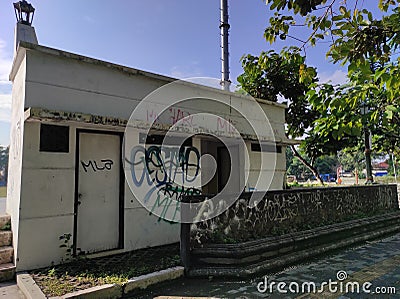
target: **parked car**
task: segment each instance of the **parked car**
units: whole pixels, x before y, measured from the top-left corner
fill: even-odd
[[[322,174],[320,175],[322,180],[325,182],[335,182],[336,180],[336,175],[334,174]]]

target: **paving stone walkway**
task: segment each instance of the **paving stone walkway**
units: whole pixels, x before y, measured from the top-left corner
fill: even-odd
[[[223,298],[345,298],[400,298],[400,233],[395,235],[344,250],[335,252],[302,264],[288,268],[278,273],[271,273],[266,276],[260,275],[252,280],[238,281],[182,279],[151,288],[139,294],[134,294],[132,298],[153,298],[159,296],[166,298],[204,297]],[[286,293],[281,292],[276,288],[279,282],[281,287]],[[314,282],[316,291],[312,291]],[[358,284],[360,291],[356,292]],[[259,283],[260,291],[256,288]],[[302,292],[303,283],[305,292]]]
[[[26,298],[20,290],[17,285],[16,282],[3,282],[5,283],[0,283],[0,299],[24,299]]]

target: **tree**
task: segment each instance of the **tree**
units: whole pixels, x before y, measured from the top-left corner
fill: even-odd
[[[359,173],[361,173],[363,168],[361,165],[363,163],[364,159],[364,155],[362,150],[357,146],[353,147],[350,147],[338,152],[338,156],[337,154],[339,164],[341,165],[344,172],[353,172],[357,169]]]
[[[336,155],[326,155],[324,156],[318,157],[315,164],[317,169],[318,169],[319,173],[326,174],[335,174],[338,166],[339,166],[339,163],[337,158]]]
[[[293,155],[293,151],[288,147],[286,151],[286,165],[287,174],[289,175],[293,175],[298,179],[305,180],[313,176],[312,172],[297,158]]]
[[[312,82],[307,93],[307,100],[313,109],[318,111],[320,117],[313,122],[315,127],[313,131],[318,132],[320,139],[334,139],[341,143],[349,138],[358,138],[364,130],[370,130],[374,142],[373,149],[379,153],[398,154],[400,146],[400,74],[398,52],[400,41],[400,0],[385,0],[375,1],[380,12],[375,15],[363,7],[364,1],[350,0],[345,1],[333,0],[327,5],[327,1],[281,0],[267,0],[267,3],[275,13],[264,33],[265,39],[271,43],[279,39],[283,40],[290,39],[298,45],[299,51],[306,51],[306,47],[318,45],[322,40],[329,45],[325,55],[334,63],[340,63],[348,68],[348,84],[337,86]],[[300,38],[296,33],[297,28],[301,28],[303,37],[305,30],[309,30],[305,38]],[[370,109],[365,115],[361,115],[360,106],[366,106]],[[307,143],[317,150],[318,146]],[[305,74],[300,72],[301,77]]]
[[[314,125],[323,115],[320,110],[312,106],[309,101],[310,97],[307,95],[312,91],[310,88],[314,87],[317,81],[317,74],[315,68],[305,66],[305,57],[299,54],[298,48],[289,48],[284,50],[279,54],[274,51],[262,52],[259,56],[247,55],[242,58],[242,64],[244,73],[239,76],[238,80],[240,87],[251,95],[255,97],[272,101],[277,101],[278,97],[283,97],[288,105],[286,113],[287,129],[287,136],[291,138],[303,138],[300,146],[300,150],[294,146],[290,146],[294,156],[302,162],[323,185],[323,182],[315,165],[318,158],[325,155],[336,154],[336,152],[345,146],[353,143],[355,139],[347,138],[350,136],[344,136],[339,144],[335,139],[335,133],[333,130],[329,135],[322,134],[320,130],[316,130]]]
[[[340,141],[349,136],[359,136],[364,126],[368,126],[375,138],[380,151],[391,152],[398,152],[400,140],[400,77],[399,60],[397,56],[400,40],[400,15],[399,0],[381,0],[375,2],[381,11],[378,18],[374,17],[373,13],[363,8],[363,1],[344,1],[334,0],[327,5],[327,1],[281,0],[268,0],[267,3],[275,13],[264,33],[266,40],[272,43],[278,39],[285,40],[289,38],[300,44],[298,50],[304,50],[308,44],[317,45],[319,41],[324,40],[330,44],[326,54],[333,63],[340,63],[348,66],[349,84],[334,87],[328,84],[322,84],[312,83],[307,94],[308,100],[314,109],[320,113],[321,117],[315,121],[316,130],[325,138],[333,138]],[[308,28],[309,32],[306,39],[297,38],[293,33],[300,26],[303,31]],[[371,109],[366,115],[361,116],[358,109],[362,103]]]
[[[0,145],[0,171],[4,171],[5,175],[4,180],[7,181],[7,174],[9,153],[9,147],[1,147]]]

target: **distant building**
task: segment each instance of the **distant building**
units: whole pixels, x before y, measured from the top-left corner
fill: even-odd
[[[386,162],[380,162],[378,163],[374,163],[373,165],[373,169],[378,170],[388,170],[389,168],[389,164]]]
[[[372,172],[374,176],[379,177],[385,176],[388,175],[389,165],[387,162],[383,161],[384,162],[373,163],[372,168],[373,166]]]

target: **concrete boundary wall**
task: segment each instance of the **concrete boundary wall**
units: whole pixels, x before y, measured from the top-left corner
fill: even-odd
[[[400,231],[400,211],[379,216],[358,220],[349,221],[293,234],[288,234],[278,237],[267,238],[239,244],[209,245],[202,248],[196,248],[191,251],[190,259],[185,268],[187,275],[191,277],[206,277],[210,276],[221,277],[241,277],[250,276],[262,272],[277,270],[289,265],[318,256],[329,251],[346,247]]]
[[[257,205],[253,207],[249,205],[252,193],[244,193],[223,213],[215,218],[193,224],[181,224],[181,253],[187,276],[234,276],[241,277],[279,268],[317,255],[331,250],[340,248],[388,234],[400,231],[400,212],[397,197],[397,185],[373,185],[371,186],[303,189],[297,190],[269,191],[265,194]],[[207,198],[200,196],[186,197],[186,201],[203,201]]]
[[[392,212],[399,210],[396,185],[373,185],[367,186],[319,188],[270,191],[260,195],[256,193],[253,195],[258,195],[259,201],[255,206],[251,206],[253,193],[244,193],[224,212],[217,217],[193,224],[190,229],[191,247],[201,247],[209,243],[233,243],[242,242],[315,228],[320,226]],[[195,196],[187,200],[204,201],[205,196]]]

